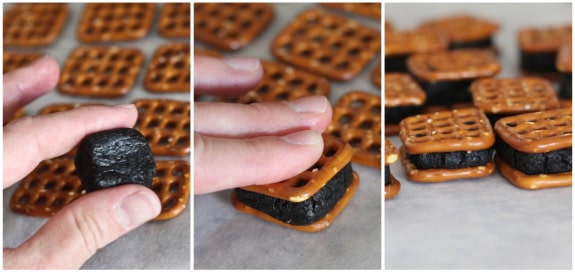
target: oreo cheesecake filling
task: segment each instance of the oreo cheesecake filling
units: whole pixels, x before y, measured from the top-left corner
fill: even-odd
[[[409,55],[398,55],[394,56],[386,56],[384,62],[385,60],[385,69],[386,73],[396,72],[407,73],[408,71],[407,63],[406,62]]]
[[[493,44],[492,39],[493,38],[489,37],[484,39],[472,41],[468,41],[462,42],[464,41],[456,42],[451,42],[449,48],[450,49],[455,49],[476,48],[483,48],[487,49],[491,48]]]
[[[496,142],[497,155],[510,166],[528,175],[545,174],[554,174],[568,172],[572,172],[572,147],[552,151],[539,153],[526,153],[515,149],[502,140],[498,139]]]
[[[530,53],[522,51],[521,54],[521,66],[525,71],[538,73],[557,72],[556,65],[557,52]]]
[[[420,113],[423,107],[419,106],[398,106],[396,107],[386,107],[385,110],[385,124],[396,124],[406,117],[416,115]]]
[[[256,209],[288,224],[301,226],[305,225],[309,225],[324,217],[328,212],[332,210],[337,203],[344,195],[353,178],[351,163],[348,163],[317,192],[313,196],[306,200],[301,202],[292,202],[245,190],[239,188],[235,189],[239,200],[252,208]]]
[[[415,165],[417,169],[434,169],[439,168],[454,169],[479,166],[485,165],[492,160],[495,149],[493,148],[483,149],[485,150],[471,151],[438,152],[419,154],[412,154],[406,153],[411,163]]]
[[[463,102],[472,102],[472,96],[470,91],[469,93],[469,88],[473,80],[457,80],[455,81],[437,81],[433,82],[421,81],[419,82],[421,87],[425,92],[427,96],[426,105],[436,105],[451,106],[456,103]]]

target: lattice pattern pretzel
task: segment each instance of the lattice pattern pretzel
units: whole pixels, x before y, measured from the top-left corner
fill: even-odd
[[[83,42],[127,41],[140,39],[146,35],[150,28],[154,13],[155,8],[155,4],[151,3],[90,3],[86,5],[77,30],[78,38]]]
[[[167,44],[157,48],[151,61],[148,66],[146,75],[144,79],[144,86],[147,90],[157,92],[190,92],[190,79],[191,75],[190,61],[191,57],[189,44]]]
[[[263,3],[194,3],[194,34],[195,38],[210,45],[222,50],[237,50],[244,47],[255,39],[268,25],[274,16],[274,11],[271,5]]]
[[[157,171],[152,183],[152,189],[158,196],[162,204],[162,212],[153,220],[164,220],[172,218],[182,213],[186,208],[190,192],[190,169],[189,162],[181,160],[182,161],[156,161]]]
[[[381,42],[381,33],[375,30],[348,19],[323,12],[319,10],[309,10],[303,12],[288,25],[274,40],[272,46],[272,54],[280,60],[296,67],[336,80],[349,80],[355,76],[380,52]]]
[[[63,68],[58,85],[59,91],[66,94],[73,95],[99,97],[116,97],[124,95],[130,91],[134,84],[144,60],[144,55],[140,50],[131,48],[105,47],[79,47],[71,53]]]
[[[68,16],[68,8],[67,4],[46,3],[47,4],[35,3],[20,3],[15,4],[6,11],[3,16],[3,42],[4,46],[41,46],[48,45],[55,41],[66,21]]]
[[[491,147],[495,141],[495,137],[491,126],[483,111],[475,108],[467,108],[406,117],[400,123],[400,137],[407,152],[411,154],[417,154],[437,152],[468,151],[473,151],[486,149]]]
[[[354,153],[352,161],[358,163],[377,168],[381,168],[381,96],[359,91],[351,91],[340,98],[334,107],[332,121],[325,132],[335,136],[350,144]]]
[[[185,156],[190,153],[190,103],[185,101],[146,99],[140,99],[133,102],[138,109],[138,118],[134,128],[141,132],[148,141],[153,154],[158,155]]]
[[[418,79],[426,81],[447,80],[461,80],[492,76],[498,73],[501,68],[493,52],[489,50],[477,49],[460,49],[431,53],[423,53],[414,55],[408,58],[407,65],[409,69]]]
[[[164,36],[169,38],[190,37],[190,18],[191,14],[190,7],[190,3],[164,3],[162,7],[162,12],[159,19],[158,26],[159,33]]]
[[[370,17],[374,19],[381,20],[381,3],[321,3],[319,4],[325,7],[340,9],[345,11],[359,15]]]

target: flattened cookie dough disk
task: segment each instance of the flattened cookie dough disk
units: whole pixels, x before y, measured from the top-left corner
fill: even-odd
[[[316,164],[295,177],[276,183],[265,185],[253,185],[235,189],[232,195],[232,202],[235,208],[243,212],[257,216],[270,222],[301,231],[312,232],[319,231],[329,226],[337,215],[341,212],[357,189],[359,178],[353,170],[350,162],[352,154],[351,147],[347,144],[329,135],[324,134],[324,152]]]
[[[328,78],[342,81],[351,79],[361,72],[368,63],[380,52],[381,42],[381,32],[375,30],[343,17],[336,16],[320,10],[314,9],[302,12],[283,30],[277,35],[272,44],[272,54],[278,59],[291,65]]]
[[[85,189],[89,192],[112,187],[124,184],[139,184],[150,188],[152,184],[152,180],[156,172],[156,167],[152,153],[145,138],[136,129],[126,128],[119,128],[95,133],[87,136],[80,142],[75,160],[76,170]]]

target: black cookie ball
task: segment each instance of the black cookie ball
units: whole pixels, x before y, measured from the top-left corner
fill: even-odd
[[[83,186],[88,192],[112,187],[124,184],[139,184],[150,188],[156,172],[156,165],[151,151],[147,141],[139,131],[129,128],[120,128],[95,133],[87,136],[82,140],[78,148],[75,160],[76,171],[79,176]]]

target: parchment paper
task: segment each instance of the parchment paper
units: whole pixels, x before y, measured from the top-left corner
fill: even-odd
[[[479,179],[470,179],[434,184],[422,184],[408,181],[398,160],[391,168],[391,172],[401,183],[401,190],[396,198],[385,202],[385,269],[572,269],[572,191],[571,187],[532,191],[516,188],[496,172],[491,176]],[[412,4],[390,3],[385,5],[385,18],[399,29],[415,28],[421,21],[459,12],[474,14],[502,24],[495,38],[495,43],[500,52],[499,58],[503,68],[498,77],[519,77],[519,55],[517,37],[519,29],[525,27],[571,24],[572,5],[568,3],[550,4],[519,3],[513,4],[463,4],[459,3],[441,4]],[[398,148],[402,144],[398,137],[389,137]]]
[[[194,269],[381,269],[381,208],[382,198],[381,170],[354,164],[353,168],[360,176],[359,188],[349,204],[328,229],[315,233],[305,233],[278,226],[250,215],[240,213],[232,207],[230,199],[231,190],[202,195],[195,195],[194,200]],[[274,60],[270,52],[270,45],[273,39],[291,20],[301,12],[310,8],[323,8],[316,4],[298,3],[296,4],[274,4],[275,18],[260,37],[246,48],[238,52],[224,55],[229,56],[255,56],[270,60]],[[331,81],[331,93],[328,98],[333,104],[346,92],[356,89],[378,94],[380,90],[372,84],[369,76],[380,60],[379,55],[373,59],[362,73],[352,80],[340,83]],[[359,21],[376,29],[381,29],[379,21],[330,10],[332,12]],[[207,46],[196,41],[196,45]]]
[[[84,264],[83,269],[189,269],[191,263],[190,230],[192,225],[189,206],[181,215],[174,219],[156,222],[149,222],[101,249],[90,259]],[[45,106],[54,103],[93,103],[118,104],[130,103],[136,99],[143,98],[154,98],[177,99],[190,102],[190,93],[160,94],[150,93],[144,89],[142,83],[146,69],[156,48],[161,45],[176,42],[189,42],[190,38],[174,39],[168,39],[160,36],[157,30],[157,22],[161,12],[162,5],[157,3],[153,22],[151,28],[146,37],[136,41],[112,43],[98,43],[93,45],[115,45],[125,47],[136,47],[143,51],[145,59],[135,86],[127,95],[121,98],[104,100],[100,99],[76,97],[63,95],[56,90],[52,91],[26,107],[27,114],[32,115]],[[37,218],[15,213],[9,207],[10,198],[17,184],[3,191],[3,247],[16,247],[29,237],[46,222],[46,218]],[[81,44],[76,37],[77,26],[85,4],[71,3],[67,23],[57,41],[49,46],[35,49],[13,48],[4,47],[5,51],[37,51],[46,53],[54,57],[62,67],[70,52]],[[3,4],[4,12],[11,4]],[[175,159],[165,157],[157,159]],[[182,159],[189,160],[189,156]]]

